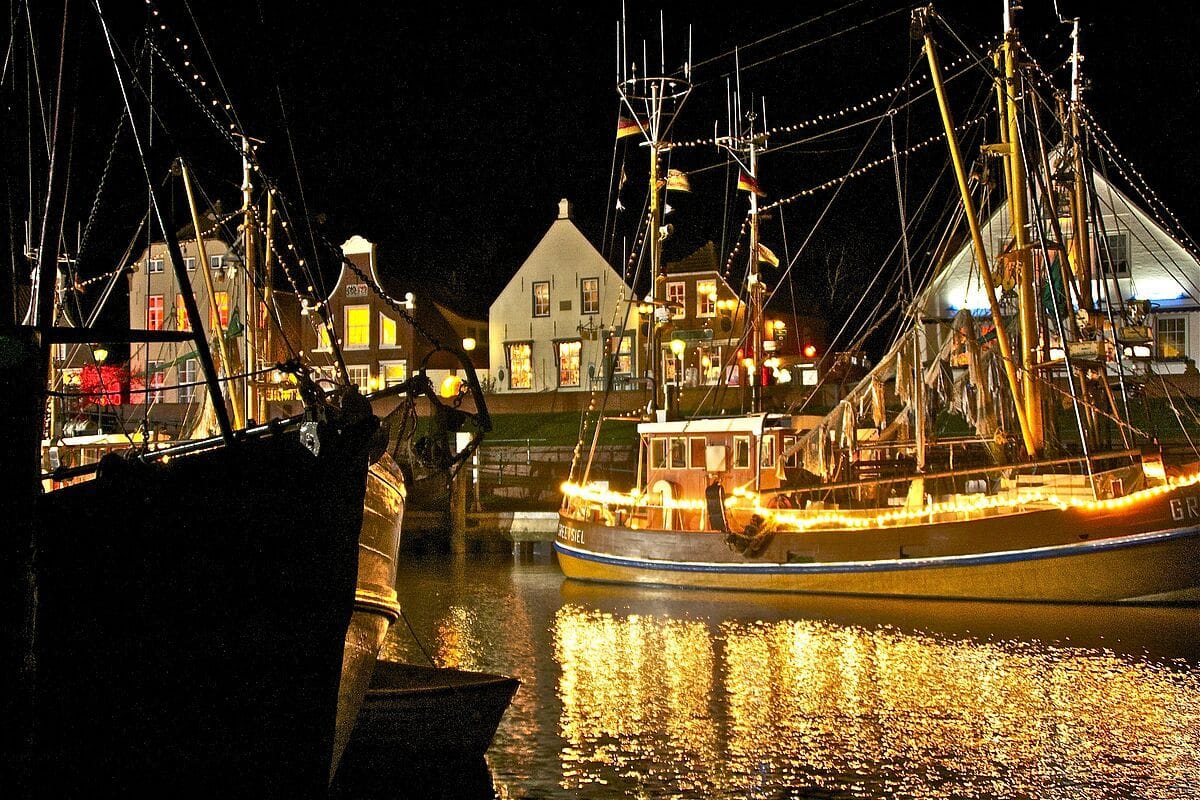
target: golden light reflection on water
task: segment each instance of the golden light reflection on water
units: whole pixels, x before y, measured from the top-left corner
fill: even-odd
[[[801,796],[811,792],[859,797],[987,797],[1172,798],[1200,796],[1200,673],[1098,649],[1074,649],[1022,642],[983,642],[808,620],[710,622],[659,616],[607,613],[567,604],[554,616],[553,655],[562,670],[559,682],[562,789],[588,794],[619,784],[625,794],[656,796]]]

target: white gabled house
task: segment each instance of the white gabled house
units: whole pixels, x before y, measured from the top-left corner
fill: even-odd
[[[1200,261],[1118,188],[1095,174],[1095,199],[1101,211],[1102,224],[1092,223],[1089,232],[1093,268],[1092,293],[1099,317],[1096,324],[1106,324],[1110,309],[1117,326],[1125,324],[1120,311],[1136,301],[1147,301],[1150,312],[1145,322],[1154,337],[1137,355],[1148,355],[1157,373],[1180,373],[1200,355]],[[947,319],[964,309],[990,322],[989,304],[971,242],[967,240],[949,261],[926,296],[924,312],[928,317]],[[1013,238],[1007,203],[1002,205],[981,227],[985,248],[994,276],[1000,271],[995,257]],[[1069,216],[1059,218],[1065,238],[1072,237]],[[1045,222],[1047,239],[1052,237],[1049,222]]]
[[[632,290],[572,222],[570,202],[563,198],[555,221],[489,309],[490,366],[497,392],[577,391],[603,387],[608,353],[615,354],[613,377],[618,387],[633,381],[637,374],[638,348],[636,305],[629,302]]]

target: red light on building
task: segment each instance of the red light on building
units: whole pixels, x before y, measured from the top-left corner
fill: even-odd
[[[809,344],[804,347],[803,351],[803,355],[807,358],[812,358],[816,356],[817,352],[817,348],[813,344]]]

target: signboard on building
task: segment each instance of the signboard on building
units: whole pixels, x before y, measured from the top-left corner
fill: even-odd
[[[356,284],[348,284],[346,287],[346,296],[349,298],[364,298],[368,297],[368,285],[365,283],[358,283]]]

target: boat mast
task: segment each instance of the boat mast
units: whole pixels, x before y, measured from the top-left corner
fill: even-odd
[[[1073,235],[1072,240],[1074,260],[1080,292],[1081,305],[1085,311],[1091,312],[1093,306],[1090,249],[1087,210],[1085,169],[1082,150],[1082,141],[1079,114],[1083,84],[1079,66],[1083,59],[1079,49],[1079,21],[1077,17],[1073,21],[1071,62],[1072,66],[1071,89],[1069,112],[1073,182],[1071,204]]]
[[[1016,362],[1004,327],[1004,322],[996,296],[992,274],[970,191],[961,153],[955,132],[953,119],[946,97],[936,47],[932,35],[931,22],[935,13],[931,6],[913,10],[914,22],[922,32],[925,50],[944,126],[949,152],[951,157],[976,258],[989,304],[998,347],[1027,453],[1032,457],[1037,451],[1027,420],[1018,378]]]
[[[650,153],[649,192],[649,217],[646,234],[649,244],[650,267],[652,286],[650,300],[653,314],[648,343],[648,366],[654,382],[653,389],[647,411],[652,417],[660,409],[659,393],[663,393],[665,407],[666,390],[661,335],[673,316],[666,304],[666,278],[662,262],[662,244],[665,234],[662,224],[662,208],[660,195],[664,182],[659,176],[661,152],[670,150],[671,146],[665,137],[691,91],[690,63],[685,62],[681,77],[666,75],[664,54],[658,76],[637,77],[637,64],[631,64],[630,76],[618,82],[617,89],[622,105],[637,123]],[[649,72],[648,59],[643,55],[644,69]],[[628,43],[622,49],[628,54]]]
[[[256,212],[252,202],[251,161],[251,149],[250,138],[241,134],[243,179],[241,187],[243,199],[242,214],[243,222],[242,229],[244,240],[244,299],[245,319],[243,323],[245,331],[245,373],[244,387],[245,418],[265,419],[265,409],[260,407],[261,395],[257,373],[259,362],[259,312],[258,294],[254,282],[258,272],[257,229]]]
[[[216,299],[200,217],[195,199],[189,171],[185,161],[180,157],[179,162],[195,234],[200,268],[213,321],[212,325],[218,345],[224,373],[228,379],[232,379],[233,369],[224,324],[221,319],[220,312]],[[245,415],[234,382],[230,388],[235,428],[245,428]],[[191,324],[198,325],[198,321],[194,320]]]
[[[750,363],[746,373],[751,389],[751,413],[761,413],[763,406],[762,389],[764,351],[763,346],[764,333],[763,306],[764,287],[760,273],[758,158],[761,146],[765,149],[766,133],[755,134],[756,113],[752,110],[745,116],[749,126],[744,134],[731,129],[726,137],[717,138],[717,145],[728,151],[744,174],[749,177],[749,259],[746,282],[748,292],[747,313],[750,336]],[[741,102],[739,97],[732,100],[735,111],[730,113],[730,118],[737,120]]]
[[[1012,22],[1012,0],[1004,0],[1004,38],[1001,48],[1004,56],[1005,114],[1008,130],[1006,154],[1008,165],[1008,193],[1011,201],[1012,227],[1015,239],[1014,249],[1018,262],[1018,289],[1023,395],[1028,430],[1027,447],[1031,459],[1042,456],[1045,440],[1041,385],[1034,366],[1039,362],[1037,350],[1040,343],[1034,282],[1034,268],[1028,230],[1028,200],[1026,188],[1026,170],[1021,142],[1019,97],[1021,92],[1021,78],[1019,74],[1018,37]]]

